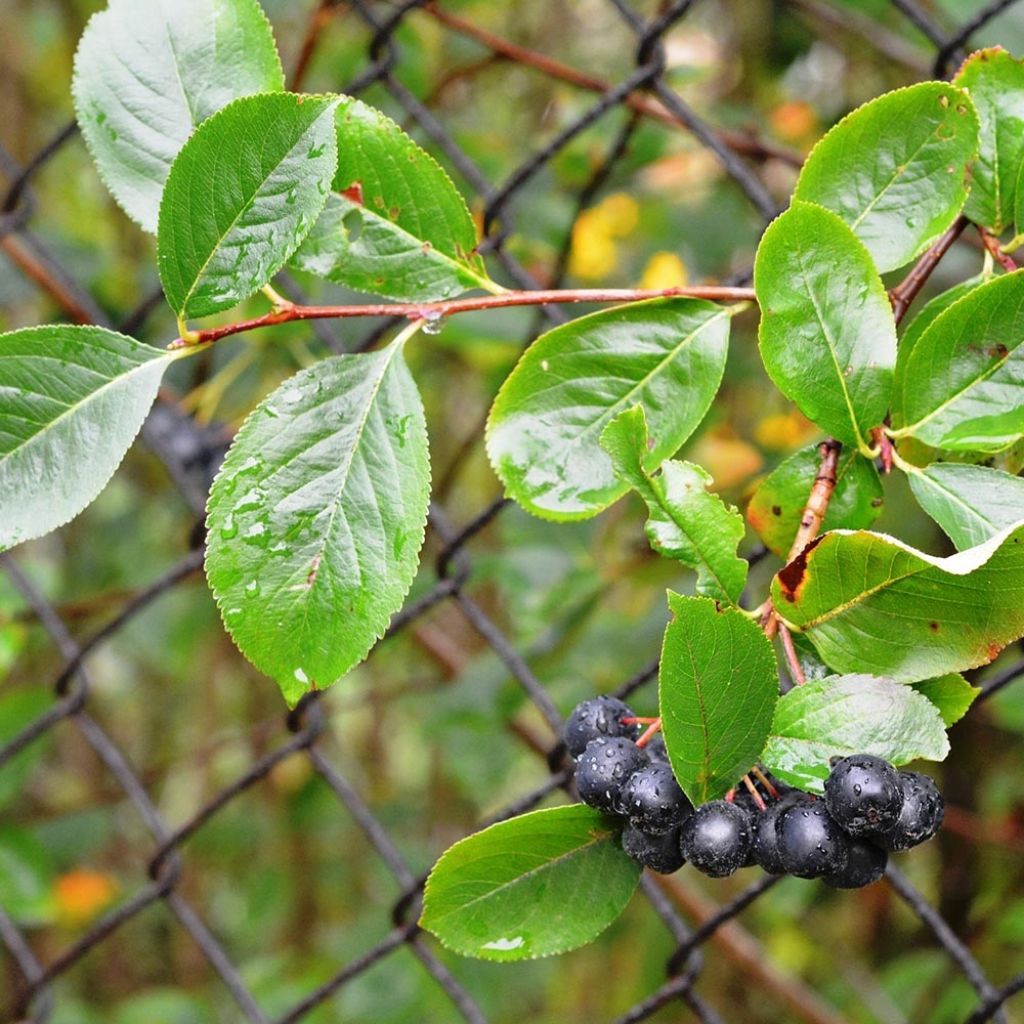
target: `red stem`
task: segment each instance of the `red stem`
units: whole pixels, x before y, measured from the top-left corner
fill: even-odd
[[[641,749],[646,746],[649,741],[661,730],[662,725],[662,721],[659,716],[649,726],[636,742],[636,746]]]

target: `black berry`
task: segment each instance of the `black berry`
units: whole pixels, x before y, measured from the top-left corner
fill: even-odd
[[[754,828],[752,842],[752,852],[755,863],[769,874],[780,875],[785,873],[779,854],[777,825],[779,820],[786,811],[800,803],[810,804],[810,798],[805,794],[796,790],[789,790],[777,800],[770,803],[764,812],[753,815]]]
[[[850,835],[861,836],[880,835],[893,829],[901,813],[903,802],[903,794],[898,771],[888,762],[869,754],[855,754],[839,760],[833,767],[825,785],[825,803],[832,818]]]
[[[566,724],[564,731],[564,739],[570,755],[576,758],[580,757],[591,740],[601,737],[626,737],[635,738],[639,736],[641,727],[635,724],[623,725],[622,718],[633,717],[634,713],[626,704],[616,698],[602,695],[583,701],[575,707]]]
[[[746,863],[750,847],[752,826],[749,814],[742,808],[723,800],[716,800],[698,807],[684,822],[680,831],[680,843],[683,856],[701,872],[712,877],[724,877],[732,874]]]
[[[888,859],[887,851],[869,840],[857,837],[848,837],[848,856],[846,865],[842,870],[825,874],[822,878],[826,884],[834,888],[851,889],[860,888],[879,880],[884,874]]]
[[[652,763],[657,763],[670,764],[669,759],[663,736],[660,732],[654,735],[646,744],[644,748],[646,751]]]
[[[895,827],[890,833],[883,837],[886,846],[893,851],[907,850],[933,837],[941,826],[944,815],[944,800],[933,780],[927,776],[912,771],[900,771],[899,777],[903,798],[903,806]]]
[[[647,763],[646,755],[629,739],[618,737],[600,737],[589,742],[578,762],[576,772],[576,783],[580,798],[583,802],[596,809],[616,813],[621,813],[622,788],[632,774]]]
[[[678,828],[664,834],[654,835],[642,831],[631,826],[627,826],[622,833],[622,846],[626,853],[641,864],[661,874],[670,874],[680,869],[685,862],[680,846],[680,837]]]
[[[679,826],[693,808],[678,784],[670,766],[658,763],[649,765],[634,772],[622,787],[622,812],[627,815],[632,826],[645,832],[653,834],[664,834]]]
[[[842,872],[847,864],[850,838],[830,816],[822,800],[806,804],[798,804],[786,810],[778,820],[777,827],[779,860],[785,872],[804,878],[813,878]]]

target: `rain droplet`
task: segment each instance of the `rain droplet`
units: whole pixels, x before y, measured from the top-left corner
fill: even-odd
[[[423,325],[422,329],[425,334],[432,335],[436,335],[440,334],[444,326],[444,319],[443,315],[435,311],[427,312],[423,317]]]

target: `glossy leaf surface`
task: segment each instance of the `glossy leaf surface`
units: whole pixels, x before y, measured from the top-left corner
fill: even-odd
[[[487,428],[487,455],[510,496],[530,512],[545,518],[565,520],[590,517],[623,495],[629,486],[617,478],[610,456],[600,445],[601,432],[616,416],[638,404],[644,408],[654,444],[642,462],[650,472],[677,450],[703,419],[721,382],[727,351],[730,311],[712,303],[685,298],[642,302],[594,313],[548,331],[530,346],[502,387],[492,407]]]
[[[76,116],[86,142],[106,185],[126,213],[147,231],[156,232],[162,191],[174,158],[200,122],[239,96],[284,89],[283,75],[269,23],[256,0],[111,0],[106,9],[91,17],[76,52],[73,88]]]
[[[332,684],[361,661],[401,605],[416,573],[429,500],[429,463],[423,406],[397,344],[373,353],[333,357],[295,375],[256,407],[239,432],[213,487],[208,506],[207,576],[229,633],[252,664],[277,680],[287,701],[293,705],[307,690]]]
[[[973,686],[959,673],[950,673],[940,677],[911,684],[912,688],[927,698],[938,710],[946,727],[950,727],[963,717],[981,692],[980,688]]]
[[[158,238],[159,273],[168,302],[180,317],[200,317],[231,307],[266,284],[297,248],[318,217],[327,198],[337,156],[333,117],[334,97],[271,93],[238,99],[201,124],[174,162],[161,201]]]
[[[839,217],[818,205],[796,202],[770,225],[759,244],[755,265],[754,283],[762,313],[759,331],[762,358],[772,380],[812,421],[836,439],[855,446],[868,447],[869,431],[881,423],[889,407],[896,350],[895,326],[887,294],[866,250]]]
[[[426,885],[421,926],[455,952],[482,959],[504,961],[528,959],[561,953],[589,942],[619,916],[637,886],[641,869],[620,847],[620,822],[580,804],[536,811],[499,823],[460,841],[445,852],[432,871]]]

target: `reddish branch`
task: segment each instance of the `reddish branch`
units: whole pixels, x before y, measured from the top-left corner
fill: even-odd
[[[320,0],[310,16],[292,74],[289,88],[296,93],[300,91],[321,33],[340,10],[333,0]]]
[[[752,301],[756,298],[753,289],[712,286],[682,286],[663,289],[601,289],[508,291],[498,294],[427,303],[396,303],[336,306],[284,305],[260,317],[195,332],[189,338],[177,338],[169,347],[179,348],[191,345],[214,342],[222,338],[260,328],[293,321],[375,316],[391,316],[404,317],[411,321],[422,320],[436,321],[448,315],[479,310],[517,306],[574,303],[624,303],[663,297],[689,297],[728,302]]]
[[[610,83],[580,71],[542,54],[509,41],[463,19],[431,2],[424,5],[423,10],[441,23],[459,33],[475,40],[499,56],[519,64],[531,67],[550,77],[596,93],[606,93],[612,87]],[[714,132],[722,142],[735,152],[760,158],[771,157],[798,168],[803,162],[802,156],[791,150],[757,138],[749,134],[719,128]],[[640,94],[631,94],[622,102],[633,111],[676,127],[687,127],[679,118],[655,100]]]
[[[833,439],[828,439],[819,446],[821,460],[818,471],[809,494],[796,536],[787,557],[787,563],[792,562],[817,535],[836,486],[838,461],[842,445]]]
[[[1002,251],[998,239],[978,224],[977,230],[986,249],[999,264],[1008,272],[1012,272],[1018,269],[1018,266],[1012,257]]]
[[[896,323],[899,324],[917,295],[941,259],[964,230],[968,222],[962,214],[920,258],[904,280],[890,290],[889,295]]]

